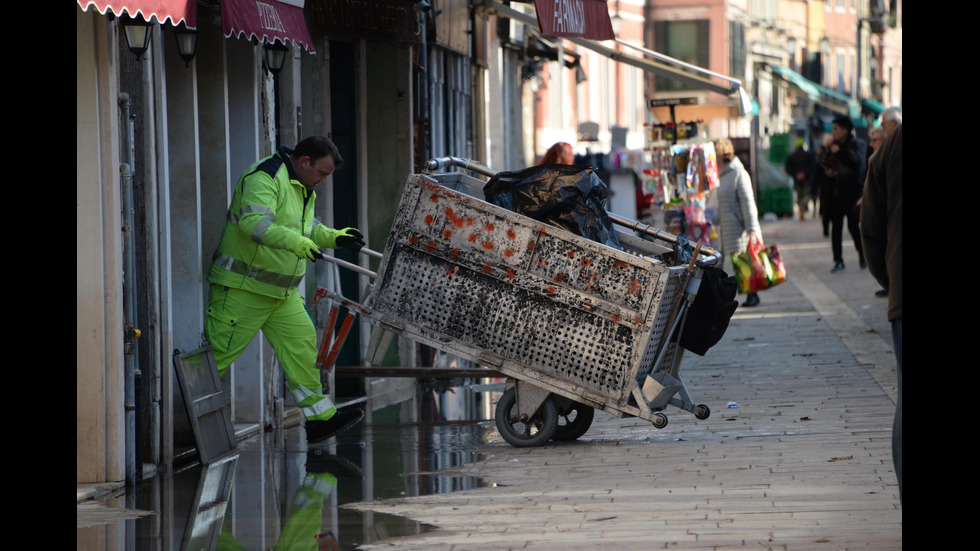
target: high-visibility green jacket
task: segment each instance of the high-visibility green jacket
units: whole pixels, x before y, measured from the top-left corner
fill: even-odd
[[[337,231],[322,225],[313,216],[316,193],[306,189],[298,180],[288,159],[292,151],[281,147],[276,153],[252,165],[239,180],[227,216],[226,224],[218,248],[214,254],[208,278],[210,284],[237,288],[272,297],[285,297],[290,289],[296,288],[304,275],[307,262],[292,252],[301,236],[309,238],[322,248],[335,248]]]

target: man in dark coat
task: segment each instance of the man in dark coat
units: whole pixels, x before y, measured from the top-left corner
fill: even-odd
[[[869,271],[888,292],[889,299],[887,317],[891,323],[897,364],[898,397],[893,428],[892,448],[901,501],[902,479],[902,127],[900,123],[888,136],[884,143],[870,160],[867,180],[861,203],[861,230]]]
[[[787,173],[793,177],[794,187],[797,194],[797,199],[800,220],[805,220],[805,214],[808,210],[813,183],[813,176],[817,166],[817,158],[813,153],[805,149],[803,138],[798,138],[796,148],[788,157],[784,167]],[[817,198],[813,197],[815,202]]]
[[[858,212],[855,207],[863,191],[860,177],[862,165],[857,142],[852,134],[853,124],[849,118],[841,116],[833,120],[833,143],[823,152],[820,162],[825,175],[824,185],[828,186],[826,196],[828,201],[827,210],[831,225],[832,250],[834,259],[834,273],[845,270],[842,249],[843,227],[845,218],[859,256],[861,268],[866,267],[861,240]]]

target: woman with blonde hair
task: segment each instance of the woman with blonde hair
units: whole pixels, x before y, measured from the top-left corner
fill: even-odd
[[[719,163],[719,186],[715,192],[718,200],[719,228],[721,236],[721,250],[726,266],[731,266],[730,254],[746,251],[750,238],[755,238],[762,242],[761,228],[758,219],[758,213],[751,179],[740,160],[735,154],[731,140],[724,138],[715,142],[716,153]],[[749,293],[742,306],[749,307],[758,305],[760,301],[757,293]]]

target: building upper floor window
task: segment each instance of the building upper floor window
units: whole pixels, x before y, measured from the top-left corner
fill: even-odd
[[[708,20],[686,20],[682,21],[654,21],[654,49],[658,52],[691,64],[701,67],[708,68],[709,58],[709,30]],[[657,76],[655,80],[656,91],[685,90],[695,88],[691,85],[674,79]]]

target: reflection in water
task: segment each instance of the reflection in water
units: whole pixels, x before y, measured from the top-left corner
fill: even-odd
[[[486,436],[495,433],[489,405],[490,395],[458,387],[444,388],[419,385],[414,399],[377,408],[369,402],[364,423],[310,450],[300,427],[271,432],[239,441],[239,454],[216,465],[191,467],[165,480],[155,477],[117,500],[113,507],[154,511],[153,515],[77,530],[78,549],[217,549],[256,550],[274,549],[345,550],[382,539],[425,532],[429,527],[401,517],[342,508],[347,503],[449,492],[483,486],[482,480],[463,476],[439,476],[436,471],[480,460]]]

